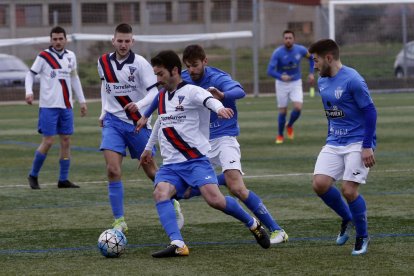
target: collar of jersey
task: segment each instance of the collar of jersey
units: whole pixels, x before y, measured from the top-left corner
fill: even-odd
[[[57,55],[59,59],[62,59],[64,55],[65,54],[67,54],[68,53],[66,49],[64,49],[62,54],[60,55],[51,45],[49,48],[49,51]]]
[[[168,98],[168,100],[171,100],[175,94],[176,91],[180,89],[184,86],[188,84],[187,82],[183,81],[179,83],[176,89],[172,92],[167,91],[168,93],[167,92]]]
[[[135,58],[135,54],[130,50],[128,58],[121,63],[119,63],[116,59],[116,54],[115,52],[110,55],[110,59],[112,59],[115,63],[117,67],[118,70],[121,70],[125,64],[131,64],[133,63]]]

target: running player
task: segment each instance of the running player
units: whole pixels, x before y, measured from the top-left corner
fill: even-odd
[[[375,135],[377,113],[365,81],[357,71],[342,64],[340,58],[338,45],[332,39],[322,39],[311,45],[308,51],[314,55],[315,67],[319,74],[318,86],[326,116],[328,120],[328,134],[325,145],[320,152],[315,165],[313,181],[313,188],[317,195],[333,210],[342,218],[341,230],[335,242],[339,245],[344,245],[349,238],[351,229],[354,224],[356,231],[356,241],[351,255],[361,255],[367,253],[369,239],[367,225],[367,209],[365,200],[358,191],[360,185],[365,184],[369,170],[375,163],[374,151],[376,144],[376,133]],[[346,200],[346,204],[342,199],[341,194],[333,183],[342,178],[342,194]]]
[[[289,30],[284,30],[283,35],[284,45],[277,48],[272,55],[267,70],[268,75],[276,79],[275,82],[276,95],[278,108],[278,134],[275,141],[276,144],[282,144],[284,141],[284,129],[286,125],[287,135],[289,139],[293,140],[294,136],[293,125],[300,115],[303,105],[303,93],[301,73],[300,63],[303,57],[309,59],[310,71],[308,78],[310,83],[313,83],[314,79],[313,70],[313,61],[311,56],[305,47],[295,43],[295,35],[293,31]],[[287,111],[289,100],[293,103],[293,109],[290,114],[290,118],[287,124],[286,123]]]
[[[257,220],[244,211],[234,198],[222,195],[218,187],[215,173],[206,155],[210,149],[209,138],[209,124],[210,110],[214,111],[219,116],[229,120],[234,114],[232,108],[225,108],[220,101],[214,99],[210,93],[200,87],[188,84],[181,79],[181,62],[177,54],[172,51],[163,51],[150,60],[159,84],[164,87],[154,101],[158,102],[158,118],[151,137],[141,158],[141,163],[151,162],[151,149],[158,138],[163,164],[157,172],[154,183],[155,184],[154,197],[161,224],[172,242],[168,247],[151,255],[157,258],[189,255],[189,251],[184,242],[177,223],[173,205],[170,199],[174,197],[182,198],[189,186],[199,188],[202,196],[210,206],[236,218],[245,224],[250,230],[260,245],[264,248],[270,248],[270,240],[265,230]]]
[[[211,163],[216,166],[220,166],[223,173],[218,176],[219,184],[223,184],[227,186],[231,193],[241,200],[269,230],[271,233],[270,241],[274,244],[288,241],[288,236],[284,230],[277,224],[258,195],[246,188],[242,175],[240,146],[236,138],[240,133],[240,129],[238,123],[238,114],[236,104],[236,100],[245,97],[245,92],[242,86],[238,82],[234,80],[226,73],[214,67],[207,66],[207,58],[204,49],[199,45],[188,45],[183,52],[183,62],[188,69],[182,72],[182,77],[185,82],[199,86],[207,90],[212,93],[213,97],[221,101],[224,106],[233,110],[234,116],[229,119],[225,119],[218,117],[216,113],[211,112],[210,119],[210,133],[209,140],[211,148],[207,155]],[[192,189],[190,195],[193,196],[197,189]]]
[[[59,135],[60,143],[59,163],[60,167],[58,183],[57,184],[58,188],[79,188],[79,186],[68,180],[71,160],[70,148],[71,136],[74,132],[73,113],[73,105],[72,88],[79,102],[82,117],[86,115],[87,111],[87,107],[80,80],[77,73],[77,63],[75,53],[65,48],[67,41],[66,36],[66,32],[61,26],[56,26],[50,30],[50,40],[51,46],[47,49],[43,50],[36,58],[30,70],[27,74],[25,80],[25,89],[26,93],[25,100],[27,104],[32,105],[34,100],[33,89],[32,91],[35,76],[40,75],[39,117],[38,124],[38,132],[43,135],[41,143],[36,150],[31,170],[28,177],[29,186],[33,189],[41,189],[38,180],[38,176],[49,151],[53,144],[55,135]]]

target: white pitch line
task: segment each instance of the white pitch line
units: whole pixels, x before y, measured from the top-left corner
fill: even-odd
[[[288,173],[286,174],[280,174],[258,175],[253,175],[243,176],[243,178],[249,179],[270,178],[279,177],[300,176],[308,176],[314,174],[312,173]],[[374,170],[369,173],[390,173],[409,172],[413,172],[414,170],[414,169],[406,169],[404,170],[382,170],[384,171]],[[75,182],[78,184],[96,184],[107,183],[106,179],[101,181],[95,181]],[[18,184],[14,185],[0,186],[0,188],[10,188],[25,187],[29,188],[28,184]],[[149,180],[147,179],[135,179],[131,180],[123,180],[123,182],[145,182]],[[55,183],[42,183],[41,186],[57,186],[57,184]]]

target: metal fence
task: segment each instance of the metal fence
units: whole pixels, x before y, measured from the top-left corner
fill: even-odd
[[[344,64],[354,67],[365,77],[371,89],[380,89],[388,91],[402,89],[407,90],[414,86],[412,77],[406,74],[400,79],[395,76],[394,62],[397,54],[403,48],[404,42],[414,39],[414,4],[348,5],[334,5],[335,21],[330,24],[329,1],[320,1],[324,4],[318,5],[316,1],[295,0],[289,1],[251,0],[78,0],[1,0],[0,5],[0,39],[48,36],[51,28],[58,24],[64,27],[68,33],[111,34],[118,23],[125,22],[132,24],[135,35],[160,35],[214,33],[249,30],[253,32],[253,38],[227,39],[196,41],[206,48],[210,65],[219,67],[230,73],[245,86],[248,93],[274,93],[273,79],[266,75],[267,64],[273,50],[282,43],[282,32],[286,29],[295,30],[297,42],[306,46],[315,40],[329,36],[329,28],[334,27],[336,39],[340,45]],[[68,48],[76,51],[80,65],[80,72],[82,83],[90,97],[98,97],[99,83],[96,72],[96,61],[100,54],[113,50],[109,41],[75,41],[68,44]],[[0,52],[18,56],[30,65],[38,52],[48,46],[48,43],[0,47]],[[147,58],[162,49],[172,49],[179,52],[190,42],[159,43],[136,42],[133,50]],[[23,89],[6,89],[1,87],[0,100],[9,99],[24,99]],[[303,76],[307,75],[307,64],[302,64]],[[408,73],[409,62],[403,63]],[[411,56],[405,54],[406,61]],[[308,87],[304,81],[306,92]]]

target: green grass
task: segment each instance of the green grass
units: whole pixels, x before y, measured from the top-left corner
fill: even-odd
[[[3,105],[0,110],[0,236],[0,262],[2,275],[108,275],[112,274],[133,275],[320,275],[412,275],[414,268],[414,177],[413,170],[414,94],[376,94],[372,96],[378,109],[378,148],[376,152],[377,165],[370,172],[368,183],[360,188],[368,204],[369,229],[372,239],[367,256],[355,257],[350,256],[353,240],[340,248],[333,243],[341,221],[313,193],[311,186],[313,166],[326,134],[326,122],[319,98],[305,97],[304,110],[295,128],[296,140],[280,145],[274,145],[277,117],[274,97],[246,98],[239,102],[242,156],[246,185],[260,195],[267,207],[290,236],[290,242],[264,250],[254,243],[249,231],[239,222],[209,207],[198,197],[181,203],[186,222],[182,232],[190,248],[190,256],[186,258],[153,259],[150,253],[163,247],[168,241],[159,223],[152,197],[152,185],[145,177],[142,169],[138,171],[136,162],[126,158],[123,164],[123,177],[125,185],[126,218],[130,229],[128,236],[129,244],[126,253],[117,259],[106,259],[97,252],[96,244],[99,234],[111,225],[112,217],[107,195],[105,164],[102,154],[97,149],[100,142],[100,129],[98,125],[99,103],[90,103],[88,117],[79,118],[79,106],[75,107],[76,114],[73,141],[71,179],[80,185],[81,189],[59,190],[56,186],[58,171],[58,147],[52,148],[39,177],[42,189],[36,191],[29,189],[26,178],[31,165],[34,151],[42,137],[36,133],[37,117],[37,106]]]

